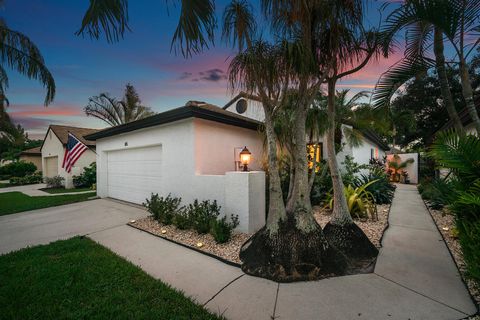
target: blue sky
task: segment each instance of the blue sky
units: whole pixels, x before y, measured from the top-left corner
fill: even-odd
[[[144,105],[150,106],[154,111],[159,112],[183,105],[187,100],[200,100],[222,106],[233,96],[227,89],[225,77],[229,57],[235,53],[217,39],[216,46],[202,54],[187,60],[170,52],[170,43],[178,18],[178,9],[172,4],[167,11],[164,0],[129,0],[130,31],[120,43],[108,44],[103,38],[97,41],[75,36],[89,0],[6,0],[1,15],[11,29],[25,33],[39,47],[56,82],[57,92],[54,103],[45,108],[43,105],[45,91],[39,83],[9,71],[10,85],[7,94],[10,101],[9,113],[15,121],[25,127],[32,138],[42,138],[49,124],[60,124],[99,128],[106,126],[103,122],[84,116],[83,109],[90,97],[105,91],[120,99],[126,82],[133,84],[139,93]],[[355,91],[372,89],[380,74],[401,56],[396,55],[388,59],[372,63],[359,73],[342,82],[338,88],[350,88]],[[368,7],[368,18],[371,23],[377,23],[379,16],[377,9],[383,2],[378,1]],[[227,1],[217,1],[216,5],[219,18]]]

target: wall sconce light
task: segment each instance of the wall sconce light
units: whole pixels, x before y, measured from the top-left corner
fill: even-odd
[[[246,146],[245,146],[240,153],[240,161],[243,167],[243,171],[248,171],[248,166],[250,163],[251,157],[251,153],[247,148]]]

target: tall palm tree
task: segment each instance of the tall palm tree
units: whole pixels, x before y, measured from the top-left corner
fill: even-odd
[[[467,45],[465,39],[468,35],[477,34],[479,26],[480,0],[447,0],[443,1],[429,0],[407,0],[401,7],[393,11],[388,17],[385,32],[388,36],[384,38],[389,42],[395,34],[407,26],[407,49],[405,53],[405,58],[395,65],[382,76],[377,85],[374,96],[375,105],[382,105],[388,102],[400,85],[414,76],[424,72],[430,68],[436,67],[440,82],[445,106],[457,130],[463,132],[463,127],[456,113],[448,86],[448,81],[446,76],[443,37],[446,37],[454,49],[458,58],[463,95],[466,102],[467,108],[477,130],[480,131],[480,120],[473,99],[473,92],[468,73],[467,59],[480,42],[476,40],[473,44]],[[430,59],[424,54],[427,43],[432,37],[433,32],[433,44],[435,60]]]
[[[369,48],[357,48],[358,39],[347,38],[351,26],[357,26],[355,34],[363,30],[359,16],[363,16],[362,0],[312,1],[283,1],[263,0],[261,4],[263,17],[269,22],[276,41],[272,44],[258,39],[252,33],[254,22],[245,1],[237,1],[235,9],[224,15],[231,23],[222,24],[235,31],[224,33],[225,37],[229,35],[237,40],[230,42],[247,46],[233,58],[229,68],[229,82],[233,90],[241,88],[260,97],[264,109],[269,161],[269,205],[266,227],[255,234],[242,248],[241,255],[244,271],[257,275],[283,280],[311,279],[328,272],[342,274],[346,267],[346,258],[327,242],[320,227],[314,219],[311,208],[307,160],[305,156],[306,138],[306,119],[308,110],[316,94],[329,75],[335,74],[336,68],[345,64],[346,60],[337,58],[342,56],[351,57],[349,51],[362,51]],[[215,27],[214,1],[183,0],[179,23],[171,44],[186,56],[208,47],[213,40],[213,31]],[[294,167],[295,173],[292,194],[286,205],[283,201],[277,161],[277,139],[274,127],[274,120],[287,91],[292,89],[298,90],[298,97],[293,108],[294,122],[292,126]],[[122,36],[128,26],[125,17],[127,0],[91,0],[91,5],[78,34],[90,33],[96,39],[103,30],[107,35],[107,39],[115,40]],[[331,33],[331,15],[335,15],[336,32]],[[335,191],[336,196],[346,202],[342,188]],[[337,45],[341,43],[349,43],[349,48]],[[336,52],[332,59],[331,48]],[[336,116],[333,111],[332,126]],[[337,44],[333,48],[331,42]],[[239,22],[240,18],[247,21]]]
[[[145,118],[154,114],[149,107],[141,105],[141,100],[135,89],[131,84],[127,84],[125,90],[124,97],[120,101],[114,98],[110,97],[108,93],[101,93],[100,95],[91,97],[88,104],[84,109],[87,116],[91,116],[102,120],[111,126],[115,126]]]
[[[6,68],[14,70],[30,79],[34,79],[40,81],[47,91],[44,103],[46,105],[50,104],[53,100],[55,95],[55,83],[52,75],[47,68],[44,60],[37,46],[25,35],[9,28],[3,19],[0,19],[0,98],[2,107],[5,100],[5,92],[9,85],[9,80]]]

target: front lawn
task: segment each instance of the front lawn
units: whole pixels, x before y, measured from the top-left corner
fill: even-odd
[[[43,188],[39,190],[52,194],[63,193],[72,193],[88,191],[95,191],[90,188],[76,188],[72,189],[58,188]]]
[[[4,188],[12,186],[8,183],[0,183],[0,188]]]
[[[0,319],[167,319],[219,319],[207,311],[164,283],[149,276],[138,267],[126,261],[105,248],[86,238],[77,237],[67,240],[57,241],[48,245],[37,246],[0,256],[0,315]]]
[[[64,195],[54,196],[36,196],[32,197],[19,192],[7,192],[5,193],[0,193],[0,216],[19,212],[49,207],[67,204],[86,200],[96,194],[94,192],[81,194]]]

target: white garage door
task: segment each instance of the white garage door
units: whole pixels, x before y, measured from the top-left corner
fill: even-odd
[[[146,198],[149,198],[151,193],[162,193],[161,159],[162,151],[161,146],[153,146],[108,152],[108,164],[107,168],[108,190],[109,197],[140,204],[144,202]]]

